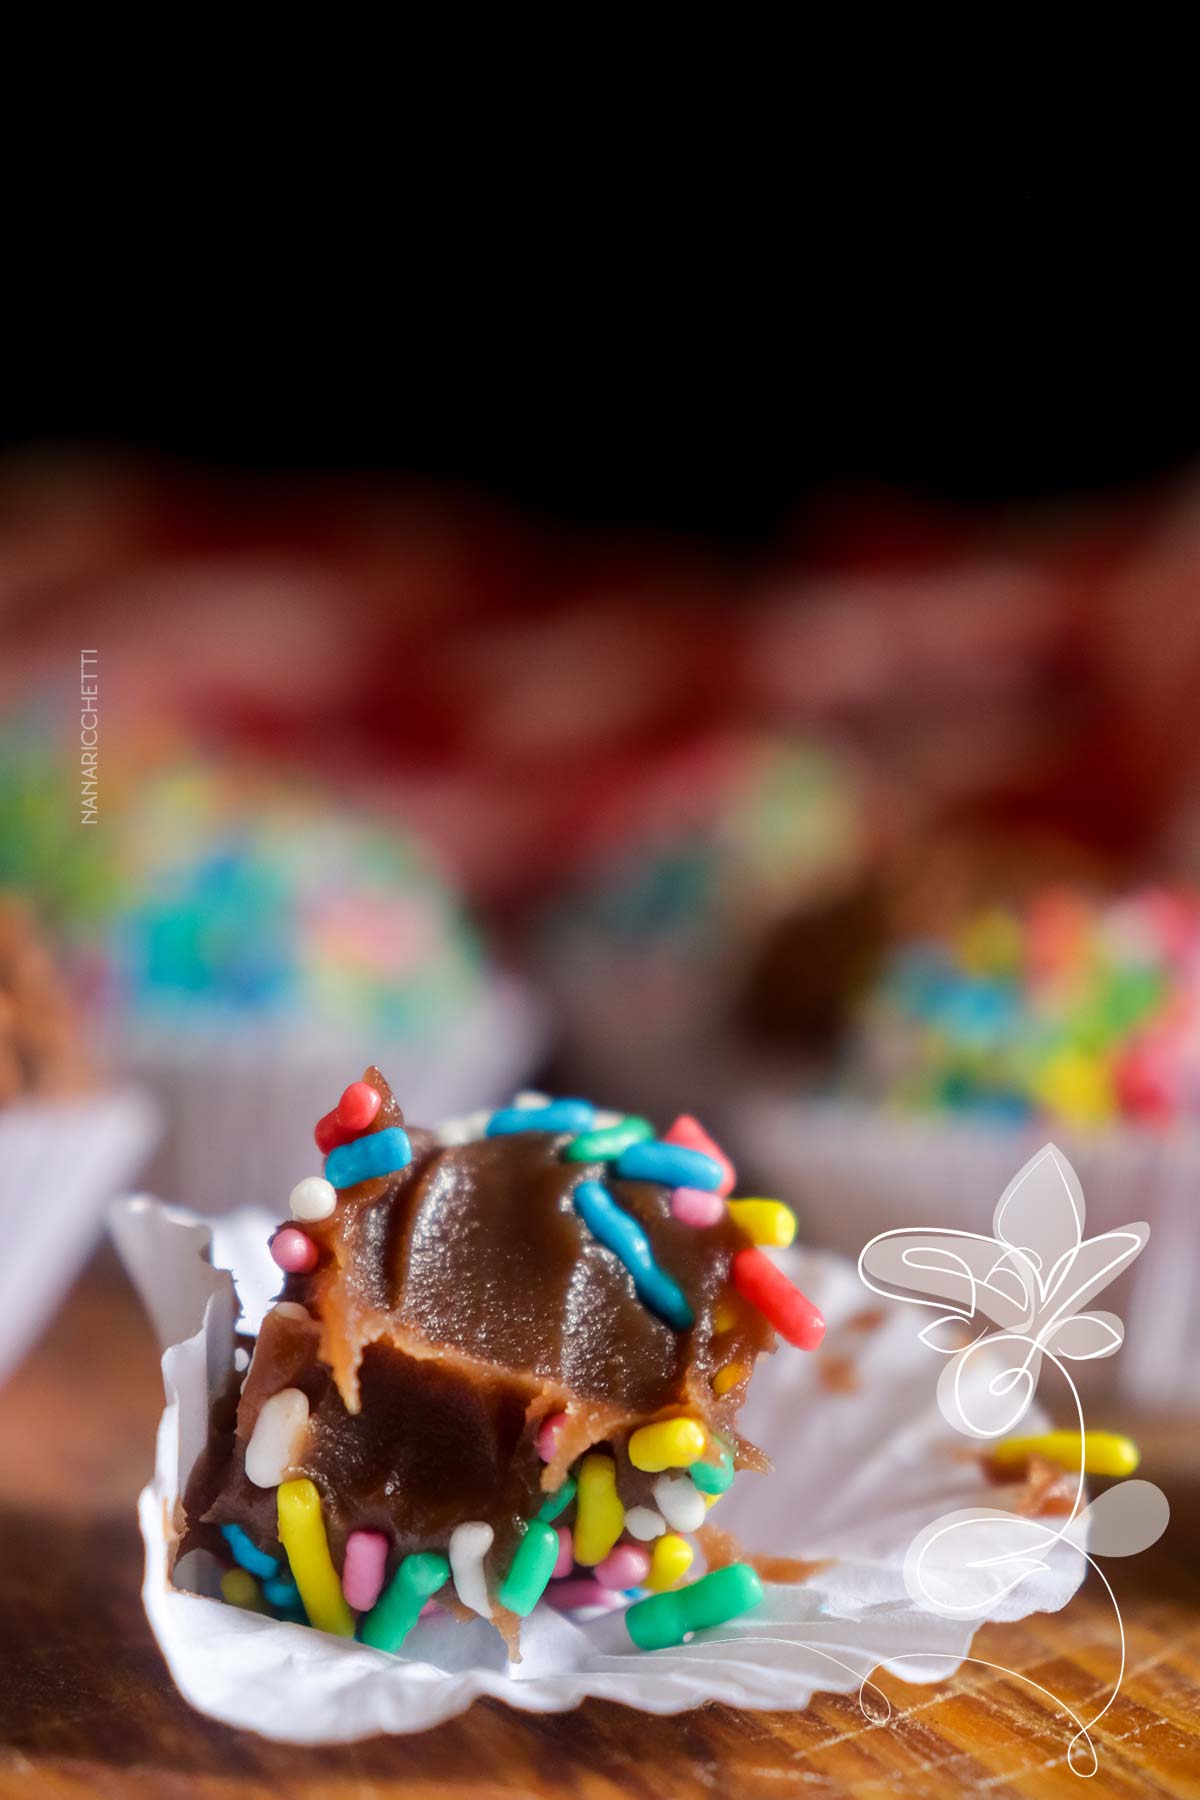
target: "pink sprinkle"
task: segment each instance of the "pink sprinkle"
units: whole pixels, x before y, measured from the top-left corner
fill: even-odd
[[[663,1137],[662,1141],[699,1151],[715,1160],[721,1168],[722,1180],[716,1191],[717,1195],[725,1197],[732,1193],[736,1179],[735,1170],[730,1160],[694,1117],[687,1115],[680,1115]]]
[[[355,1530],[347,1538],[342,1575],[343,1594],[348,1604],[357,1610],[368,1611],[375,1605],[383,1586],[388,1552],[388,1538],[383,1532],[372,1530]]]
[[[673,1217],[686,1225],[698,1228],[709,1227],[719,1222],[725,1212],[725,1202],[719,1194],[692,1188],[682,1187],[674,1190],[671,1201]]]
[[[537,1435],[536,1444],[539,1457],[544,1462],[548,1463],[553,1460],[558,1432],[567,1421],[567,1412],[558,1412],[548,1416],[543,1422]]]
[[[650,1553],[640,1545],[624,1544],[616,1547],[595,1568],[595,1579],[602,1586],[609,1589],[619,1590],[642,1585],[649,1571],[651,1560]]]
[[[381,1094],[367,1082],[358,1081],[350,1084],[344,1091],[335,1110],[337,1122],[343,1129],[354,1132],[364,1132],[373,1122],[381,1107]]]
[[[438,1613],[442,1610],[437,1601],[431,1599],[423,1604],[418,1615],[418,1619],[423,1619]]]
[[[595,1580],[588,1578],[578,1578],[561,1581],[546,1590],[546,1597],[557,1609],[564,1610],[590,1606],[604,1607],[610,1609],[623,1604],[623,1596],[613,1589],[603,1587]]]
[[[280,1268],[288,1273],[306,1274],[315,1268],[319,1254],[317,1244],[302,1231],[292,1226],[287,1226],[278,1231],[270,1241],[270,1251],[273,1259]]]
[[[556,1528],[559,1544],[559,1553],[550,1578],[555,1581],[570,1575],[574,1565],[573,1542],[570,1526],[560,1526]]]

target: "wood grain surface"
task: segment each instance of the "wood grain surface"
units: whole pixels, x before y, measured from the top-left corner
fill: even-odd
[[[669,1800],[676,1796],[959,1796],[1200,1796],[1200,1577],[1194,1545],[1200,1521],[1200,1451],[1196,1427],[1184,1419],[1104,1420],[1134,1430],[1146,1454],[1142,1472],[1165,1487],[1173,1505],[1172,1525],[1160,1546],[1140,1558],[1107,1564],[1126,1622],[1128,1664],[1120,1696],[1095,1731],[1100,1773],[1085,1785],[1065,1765],[1072,1726],[1032,1682],[1059,1694],[1086,1720],[1104,1703],[1118,1670],[1118,1639],[1111,1605],[1094,1582],[1061,1614],[981,1631],[974,1653],[1017,1674],[971,1664],[939,1687],[912,1687],[880,1677],[894,1710],[887,1724],[865,1719],[854,1696],[820,1697],[802,1713],[745,1713],[713,1706],[673,1719],[654,1719],[609,1703],[589,1702],[571,1714],[537,1717],[482,1700],[462,1718],[420,1735],[326,1750],[294,1750],[216,1725],[193,1713],[176,1694],[141,1613],[134,1499],[150,1468],[161,1393],[153,1341],[119,1270],[105,1252],[77,1285],[55,1325],[0,1395],[0,1795],[194,1797],[322,1796],[433,1797],[633,1796]]]

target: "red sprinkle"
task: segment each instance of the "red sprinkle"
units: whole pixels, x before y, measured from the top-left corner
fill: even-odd
[[[278,1231],[270,1241],[270,1251],[273,1259],[284,1272],[302,1274],[311,1272],[317,1264],[319,1253],[317,1244],[302,1231],[292,1226],[287,1226]]]
[[[736,1179],[735,1170],[730,1160],[694,1117],[681,1114],[663,1136],[662,1141],[698,1151],[710,1157],[717,1162],[722,1172],[722,1179],[715,1192],[720,1196],[726,1197],[732,1193]]]
[[[381,1094],[366,1081],[358,1081],[347,1085],[335,1110],[335,1118],[341,1128],[356,1135],[366,1130],[373,1122],[381,1107]]]
[[[318,1121],[314,1131],[314,1138],[318,1149],[325,1155],[335,1148],[348,1141],[356,1134],[346,1129],[340,1122],[336,1109],[326,1114]]]
[[[800,1349],[815,1350],[824,1338],[826,1326],[822,1314],[792,1282],[756,1247],[738,1251],[732,1262],[732,1279],[738,1293],[761,1311],[786,1340]]]

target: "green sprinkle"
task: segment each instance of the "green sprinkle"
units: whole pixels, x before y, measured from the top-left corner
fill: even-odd
[[[559,1551],[558,1535],[552,1526],[538,1518],[528,1522],[499,1593],[500,1603],[522,1618],[529,1616],[549,1582]]]
[[[631,1605],[623,1614],[631,1639],[640,1650],[654,1650],[680,1645],[689,1632],[725,1623],[756,1606],[763,1598],[762,1582],[750,1564],[738,1563],[712,1572],[686,1587],[650,1596]]]
[[[568,1476],[562,1486],[544,1500],[535,1517],[542,1522],[551,1522],[559,1516],[575,1496],[577,1484],[574,1476]]]
[[[691,1464],[688,1471],[695,1486],[704,1494],[719,1495],[727,1491],[734,1479],[733,1459],[725,1445],[718,1443],[718,1462],[701,1461]]]
[[[592,1162],[614,1160],[632,1145],[654,1138],[654,1126],[644,1118],[629,1116],[611,1126],[595,1129],[575,1137],[562,1153],[565,1160],[576,1162]]]
[[[450,1567],[446,1556],[436,1552],[421,1552],[408,1555],[400,1564],[389,1586],[362,1623],[361,1640],[369,1646],[395,1654],[417,1621],[421,1608],[450,1578]]]

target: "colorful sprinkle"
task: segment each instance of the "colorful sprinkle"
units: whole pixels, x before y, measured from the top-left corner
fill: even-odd
[[[290,1575],[279,1575],[272,1579],[264,1581],[262,1589],[264,1597],[275,1609],[302,1623],[307,1623],[298,1589],[295,1582]]]
[[[347,1085],[335,1110],[338,1123],[345,1131],[356,1134],[366,1131],[374,1121],[380,1109],[382,1098],[379,1092],[367,1082],[359,1081]]]
[[[727,1491],[734,1479],[734,1470],[732,1454],[724,1443],[717,1443],[717,1461],[697,1461],[691,1465],[689,1471],[690,1477],[695,1486],[707,1495],[718,1496]]]
[[[758,1247],[785,1248],[791,1245],[795,1237],[797,1226],[796,1217],[788,1207],[774,1200],[748,1198],[728,1201],[728,1211],[734,1222]]]
[[[342,1127],[337,1117],[335,1109],[319,1119],[314,1129],[314,1140],[319,1151],[326,1156],[334,1149],[349,1140],[351,1134]]]
[[[692,1309],[678,1284],[656,1263],[648,1237],[640,1224],[620,1208],[606,1189],[597,1182],[587,1181],[579,1184],[573,1195],[575,1209],[598,1240],[616,1254],[632,1276],[636,1292],[647,1308],[676,1331],[688,1330],[694,1322]]]
[[[725,1198],[732,1193],[736,1180],[736,1175],[732,1162],[693,1116],[681,1115],[663,1135],[663,1141],[700,1152],[713,1160],[721,1171],[721,1180],[714,1192]]]
[[[595,1578],[602,1586],[622,1591],[628,1588],[641,1586],[650,1570],[651,1553],[637,1544],[618,1544],[595,1569]]]
[[[720,1334],[731,1330],[741,1322],[742,1310],[736,1298],[731,1296],[725,1296],[716,1303],[713,1313],[713,1328],[715,1333]]]
[[[313,1626],[340,1636],[353,1637],[355,1629],[354,1616],[346,1602],[330,1554],[323,1520],[320,1496],[311,1479],[285,1481],[277,1490],[278,1531],[306,1613]]]
[[[734,1563],[708,1574],[676,1593],[663,1593],[635,1602],[625,1614],[630,1637],[639,1649],[647,1651],[680,1645],[689,1633],[728,1622],[759,1604],[763,1597],[762,1582],[750,1564]]]
[[[577,1484],[575,1476],[568,1476],[562,1485],[544,1499],[536,1516],[541,1522],[551,1523],[560,1515],[576,1496]]]
[[[337,1206],[337,1191],[329,1181],[320,1176],[307,1176],[297,1183],[290,1193],[290,1209],[294,1218],[307,1222],[315,1222],[331,1216]]]
[[[272,1578],[278,1574],[280,1567],[279,1559],[269,1555],[255,1546],[243,1529],[234,1523],[221,1526],[221,1532],[235,1560],[241,1567],[260,1579]]]
[[[551,1580],[560,1580],[570,1576],[574,1565],[573,1537],[570,1526],[562,1525],[556,1528],[559,1550],[551,1576]]]
[[[361,1529],[350,1533],[347,1540],[342,1571],[342,1588],[347,1604],[359,1611],[368,1612],[375,1604],[383,1588],[389,1545],[388,1536],[381,1531]]]
[[[262,1614],[266,1612],[257,1581],[246,1569],[239,1567],[226,1571],[220,1578],[220,1590],[223,1600],[228,1604],[244,1610]]]
[[[713,1158],[701,1152],[663,1141],[649,1141],[632,1145],[617,1161],[616,1175],[624,1179],[653,1181],[671,1188],[694,1187],[707,1191],[716,1191],[722,1179],[721,1167]]]
[[[1086,1474],[1117,1477],[1129,1476],[1137,1469],[1140,1459],[1140,1452],[1135,1442],[1127,1436],[1100,1431],[1081,1433],[1063,1430],[1031,1436],[1006,1438],[996,1443],[991,1452],[991,1460],[1000,1467],[1019,1465],[1035,1455],[1072,1471],[1078,1471],[1081,1465]]]
[[[461,1603],[485,1619],[493,1617],[483,1562],[494,1542],[494,1528],[485,1521],[470,1521],[459,1524],[452,1532],[449,1543],[449,1561],[457,1594]]]
[[[492,1115],[486,1131],[488,1138],[530,1131],[577,1134],[591,1129],[595,1119],[595,1108],[591,1103],[578,1099],[559,1099],[540,1106],[515,1106],[499,1110]]]
[[[267,1399],[259,1411],[245,1454],[244,1464],[246,1477],[257,1486],[265,1488],[277,1487],[283,1481],[289,1469],[298,1463],[302,1455],[309,1422],[309,1405],[306,1395],[298,1388],[286,1388]]]
[[[650,1568],[643,1584],[655,1592],[664,1591],[675,1587],[687,1572],[694,1559],[694,1550],[684,1537],[669,1533],[657,1539],[653,1545]]]
[[[725,1216],[726,1203],[718,1194],[693,1187],[679,1187],[672,1193],[671,1208],[673,1217],[689,1227],[703,1229],[717,1224]]]
[[[318,1245],[306,1234],[295,1227],[285,1226],[272,1235],[269,1246],[272,1259],[280,1269],[287,1273],[304,1274],[311,1272],[316,1266],[319,1259]]]
[[[420,1616],[425,1605],[450,1577],[450,1566],[446,1556],[435,1552],[416,1552],[404,1558],[383,1595],[362,1623],[361,1636],[363,1642],[371,1647],[394,1654],[399,1650]]]
[[[408,1166],[411,1161],[411,1145],[407,1134],[401,1127],[390,1127],[382,1131],[357,1138],[334,1149],[327,1158],[325,1171],[327,1179],[340,1191],[364,1181],[395,1172]]]
[[[537,1453],[542,1461],[548,1463],[554,1458],[558,1433],[567,1422],[568,1416],[566,1412],[560,1411],[547,1416],[539,1428],[536,1440]]]
[[[677,1476],[662,1474],[653,1483],[653,1495],[658,1509],[672,1530],[682,1532],[695,1531],[703,1523],[706,1512],[704,1497],[687,1475]]]
[[[659,1514],[651,1508],[644,1506],[636,1506],[627,1512],[625,1518],[625,1527],[634,1538],[643,1541],[650,1541],[662,1535],[666,1529],[665,1522]]]
[[[654,1139],[654,1126],[644,1118],[631,1116],[623,1119],[616,1125],[598,1128],[578,1136],[564,1149],[564,1160],[578,1162],[613,1161],[634,1144]]]
[[[574,1528],[575,1560],[584,1566],[594,1566],[604,1559],[620,1537],[624,1524],[624,1511],[617,1493],[615,1463],[612,1456],[592,1451],[582,1459],[577,1480],[577,1510]]]
[[[587,1607],[601,1607],[610,1610],[623,1604],[623,1596],[614,1590],[604,1587],[592,1578],[581,1577],[557,1582],[548,1588],[546,1596],[550,1603],[558,1609],[563,1611],[581,1609]]]
[[[736,1253],[732,1265],[732,1278],[737,1291],[748,1301],[757,1307],[788,1342],[801,1349],[812,1350],[819,1346],[825,1334],[825,1321],[818,1309],[774,1265],[758,1248],[747,1248]]]
[[[501,1604],[522,1618],[527,1617],[543,1594],[552,1577],[559,1555],[558,1534],[552,1526],[538,1519],[532,1519],[527,1524],[499,1594]]]
[[[748,1365],[737,1362],[733,1362],[718,1370],[712,1379],[712,1388],[715,1395],[721,1398],[749,1378],[750,1370]]]
[[[680,1417],[641,1427],[633,1432],[628,1440],[627,1453],[632,1466],[643,1472],[657,1472],[672,1468],[689,1468],[704,1452],[709,1441],[704,1427],[695,1419]]]

